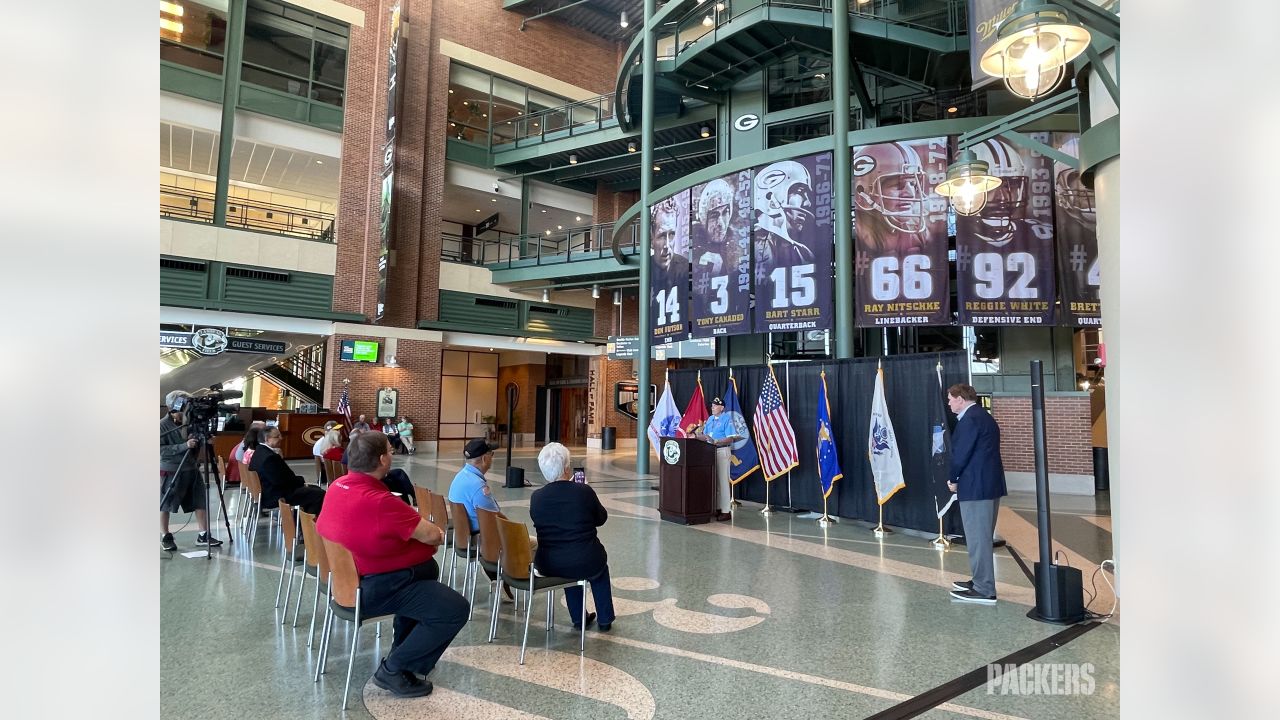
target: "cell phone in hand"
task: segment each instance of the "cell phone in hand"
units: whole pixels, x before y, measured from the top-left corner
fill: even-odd
[[[573,471],[573,475],[572,477],[574,482],[579,483],[586,484],[585,472],[585,468],[581,467],[576,467]]]

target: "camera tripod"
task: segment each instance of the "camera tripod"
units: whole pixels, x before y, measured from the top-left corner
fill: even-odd
[[[202,478],[205,497],[207,526],[205,531],[207,539],[211,538],[213,521],[209,519],[208,496],[210,476],[215,474],[213,466],[217,459],[213,447],[211,434],[204,422],[199,425],[187,423],[178,428],[188,427],[189,438],[197,441],[196,448],[188,448],[181,459],[177,468],[167,482],[167,487],[159,507],[164,508],[171,494],[178,483],[182,469],[194,449],[196,453],[194,462],[198,462],[199,458],[202,454],[205,460],[203,471]],[[213,485],[217,491],[222,518],[226,532],[226,543],[233,543],[232,533],[229,523],[229,517],[222,486],[215,475],[213,479]],[[206,545],[206,558],[212,559],[212,546]]]

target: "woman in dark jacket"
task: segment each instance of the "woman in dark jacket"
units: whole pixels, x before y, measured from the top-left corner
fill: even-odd
[[[589,579],[599,618],[599,630],[605,632],[610,630],[615,617],[612,601],[606,551],[595,530],[606,522],[608,515],[593,489],[586,484],[572,481],[569,451],[560,443],[549,443],[539,453],[538,464],[548,484],[533,493],[530,500],[530,516],[535,526],[538,542],[534,562],[539,572],[545,575],[574,579]],[[566,600],[576,628],[580,627],[584,595],[580,586],[565,588]],[[589,613],[586,620],[588,627],[597,618],[597,613]]]

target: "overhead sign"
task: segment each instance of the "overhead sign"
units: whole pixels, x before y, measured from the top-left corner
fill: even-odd
[[[666,344],[655,344],[651,346],[651,358],[658,360],[681,358],[715,358],[715,338],[693,338],[693,339]],[[636,336],[610,336],[606,348],[609,359],[620,360],[634,359],[639,356],[640,338]]]
[[[194,333],[170,332],[161,331],[160,336],[160,347],[166,347],[190,349],[207,356],[217,355],[225,351],[279,355],[287,351],[287,343],[281,342],[228,336],[225,330],[220,328],[198,328]]]
[[[494,213],[494,214],[483,220],[475,226],[475,235],[479,235],[491,230],[497,226],[499,222],[499,213]]]

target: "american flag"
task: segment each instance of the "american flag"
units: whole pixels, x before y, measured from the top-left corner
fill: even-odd
[[[766,481],[771,481],[798,465],[798,451],[794,434],[776,377],[770,366],[770,372],[761,391],[753,421],[753,426],[761,464]]]
[[[347,428],[349,429],[352,423],[351,418],[351,411],[348,388],[344,386],[343,390],[337,405],[337,412],[343,414],[347,421]]]

